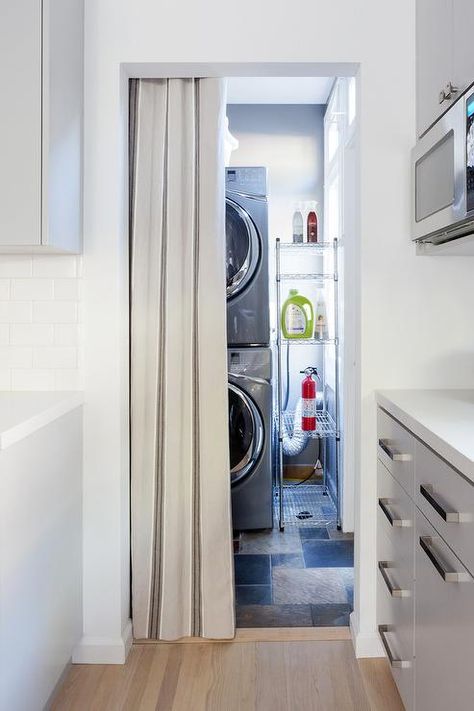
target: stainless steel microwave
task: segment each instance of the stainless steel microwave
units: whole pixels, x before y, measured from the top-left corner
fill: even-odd
[[[418,142],[412,152],[413,207],[412,212],[412,238],[420,243],[443,244],[464,236],[474,234],[474,88],[471,88],[452,105],[449,109]]]

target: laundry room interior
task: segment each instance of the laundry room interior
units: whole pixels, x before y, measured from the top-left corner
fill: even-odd
[[[353,467],[350,408],[353,372],[347,368],[354,346],[350,324],[357,297],[355,261],[356,186],[354,167],[358,148],[356,84],[352,77],[234,77],[227,79],[226,200],[227,315],[229,390],[229,432],[237,627],[311,627],[348,625],[353,605],[354,526]]]

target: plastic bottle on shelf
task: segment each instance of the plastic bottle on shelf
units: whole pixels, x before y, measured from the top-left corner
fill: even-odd
[[[318,243],[318,221],[316,209],[317,209],[317,202],[312,200],[309,204],[309,209],[307,217],[307,242],[312,243]]]
[[[313,307],[310,300],[299,294],[297,289],[290,289],[288,297],[284,303],[282,308],[281,319],[281,326],[284,339],[295,339],[299,338],[308,339],[312,337],[314,322],[314,314]]]
[[[323,292],[320,292],[317,299],[315,317],[315,323],[314,340],[328,340],[329,336],[327,317],[326,304]]]
[[[304,239],[304,226],[301,203],[296,203],[292,221],[293,239],[293,243],[303,243]]]

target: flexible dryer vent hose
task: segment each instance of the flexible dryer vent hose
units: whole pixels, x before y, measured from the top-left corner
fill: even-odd
[[[294,414],[292,433],[291,433],[284,415],[282,419],[282,446],[284,455],[295,456],[301,453],[305,448],[309,438],[307,433],[301,429],[301,423],[302,401],[300,397],[297,402]]]

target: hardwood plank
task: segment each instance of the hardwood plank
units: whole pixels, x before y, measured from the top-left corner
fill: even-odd
[[[338,626],[337,627],[263,628],[241,628],[237,629],[234,639],[222,640],[205,639],[198,637],[187,637],[172,641],[160,640],[135,640],[133,644],[140,645],[177,644],[227,644],[239,642],[282,641],[316,641],[351,640],[350,627]]]
[[[182,711],[188,709],[199,711],[285,711],[292,709],[306,711],[404,711],[385,660],[356,660],[351,642],[347,640],[252,641],[224,642],[134,644],[125,666],[73,665],[52,707],[54,711]]]
[[[361,674],[366,692],[372,711],[379,711],[381,708],[384,711],[404,711],[404,707],[391,673],[389,665],[386,659],[380,658],[372,659],[359,659],[358,664]]]
[[[317,627],[285,628],[240,628],[236,632],[235,642],[246,642],[250,641],[261,642],[310,641],[336,641],[351,640],[350,627]]]

